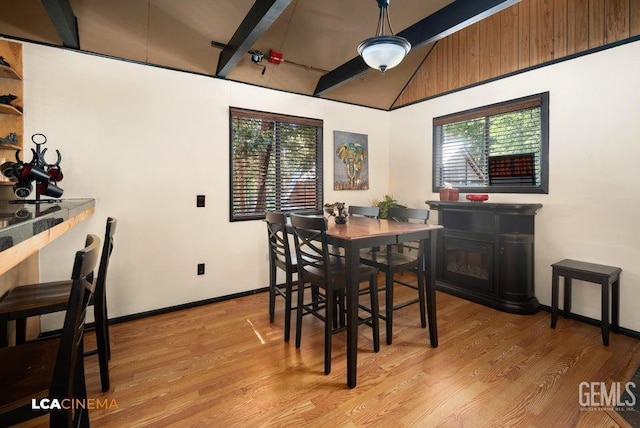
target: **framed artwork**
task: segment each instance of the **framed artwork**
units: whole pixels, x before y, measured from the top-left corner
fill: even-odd
[[[334,131],[334,190],[369,190],[368,164],[368,135],[362,134],[339,131]]]

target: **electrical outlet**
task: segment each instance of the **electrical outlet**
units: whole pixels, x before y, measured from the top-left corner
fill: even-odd
[[[205,264],[203,263],[199,263],[197,266],[197,275],[204,275],[205,273]]]
[[[197,195],[197,207],[205,207],[205,195]]]

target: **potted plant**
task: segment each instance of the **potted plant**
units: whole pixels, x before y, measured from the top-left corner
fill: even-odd
[[[389,207],[397,207],[406,208],[406,205],[401,204],[395,199],[390,195],[384,195],[383,199],[380,200],[376,199],[372,200],[372,206],[378,207],[380,209],[379,216],[380,219],[387,219],[387,212]]]

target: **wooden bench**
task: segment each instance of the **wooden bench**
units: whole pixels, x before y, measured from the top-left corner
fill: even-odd
[[[611,287],[611,329],[617,334],[619,329],[619,289],[621,268],[566,259],[552,265],[552,295],[551,328],[556,328],[558,313],[559,287],[559,277],[564,276],[564,307],[563,314],[567,319],[571,311],[571,301],[572,279],[601,284],[601,326],[603,345],[609,346],[609,310],[610,306],[609,291]]]

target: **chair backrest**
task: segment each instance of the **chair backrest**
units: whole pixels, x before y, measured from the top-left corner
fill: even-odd
[[[267,225],[269,248],[270,266],[279,266],[282,270],[287,270],[291,268],[291,251],[289,237],[287,230],[287,215],[281,212],[265,212],[265,218]]]
[[[380,208],[372,206],[371,207],[367,206],[353,206],[349,205],[348,211],[350,216],[355,215],[377,218],[379,217]]]
[[[426,209],[404,208],[402,207],[388,207],[387,217],[389,220],[409,222],[421,222],[426,224],[429,217],[430,210]]]
[[[108,216],[107,220],[105,233],[100,260],[100,262],[95,289],[95,301],[102,301],[103,297],[105,293],[106,281],[110,258],[114,247],[114,237],[117,225],[117,219]]]
[[[314,217],[291,214],[291,222],[294,232],[294,238],[298,267],[298,276],[304,280],[313,281],[316,279],[329,278],[328,271],[329,252],[326,232],[327,230],[327,220],[323,217],[318,216]]]
[[[76,252],[73,268],[71,290],[58,350],[50,390],[50,398],[67,399],[77,397],[77,388],[83,388],[77,379],[78,367],[83,368],[83,335],[87,307],[94,290],[93,276],[99,258],[100,240],[98,236],[89,234],[84,248]],[[53,423],[55,418],[70,418],[70,412],[52,412],[52,426],[60,426]]]
[[[398,207],[388,207],[387,218],[388,220],[397,221],[419,223],[427,224],[427,219],[428,221],[430,211],[427,209],[421,209]],[[412,241],[394,245],[399,251],[414,250],[422,251],[422,242],[410,242]],[[387,250],[388,252],[392,246],[388,246]]]

